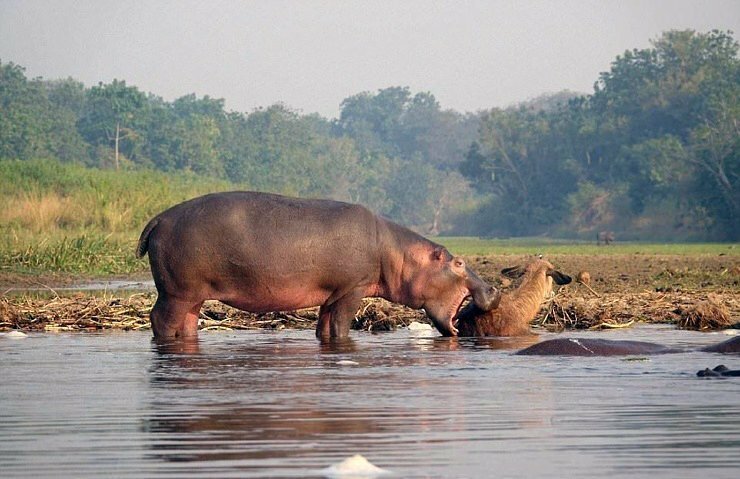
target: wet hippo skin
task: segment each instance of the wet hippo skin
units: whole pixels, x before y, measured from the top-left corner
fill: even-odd
[[[401,226],[377,216],[362,206],[335,201],[303,199],[263,193],[242,191],[206,195],[174,206],[153,218],[143,230],[137,248],[137,257],[148,255],[158,297],[150,315],[154,338],[163,339],[196,336],[198,315],[203,302],[210,298],[249,312],[287,311],[320,305],[316,334],[320,338],[345,338],[348,334],[352,320],[364,297],[379,297],[425,311],[442,335],[453,336],[458,333],[452,321],[467,296],[483,311],[498,305],[499,293],[479,278],[460,257],[454,257],[443,247]]]
[[[706,352],[729,353],[740,353],[740,336],[737,336],[730,339],[717,344],[712,345],[702,348],[701,350]]]
[[[740,376],[740,370],[731,370],[723,365],[719,365],[711,370],[707,368],[704,370],[697,372],[697,376],[702,377],[736,377]]]
[[[574,356],[615,356],[641,354],[664,354],[678,351],[656,343],[624,340],[612,340],[592,338],[556,338],[535,344],[516,353],[520,355],[551,355]]]

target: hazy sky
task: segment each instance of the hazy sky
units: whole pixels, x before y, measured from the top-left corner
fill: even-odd
[[[280,101],[304,113],[318,112],[327,117],[337,116],[342,99],[362,91],[372,91],[391,86],[408,86],[414,91],[431,91],[445,108],[470,111],[511,104],[544,93],[567,89],[590,93],[600,71],[607,71],[612,60],[627,49],[646,47],[665,30],[689,28],[704,32],[715,28],[740,32],[740,0],[490,1],[317,1],[254,1],[0,0],[0,61],[25,65],[28,77],[60,78],[73,77],[89,85],[119,79],[170,100],[189,93],[225,98],[228,110],[248,111]]]

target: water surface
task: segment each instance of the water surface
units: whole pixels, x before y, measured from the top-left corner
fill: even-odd
[[[148,332],[109,332],[97,334],[33,334],[22,340],[0,339],[0,476],[12,477],[320,477],[322,469],[358,452],[398,477],[452,478],[457,477],[737,477],[740,467],[740,378],[699,379],[695,371],[722,363],[740,369],[740,357],[694,352],[639,358],[573,358],[514,356],[511,351],[525,344],[512,340],[458,340],[417,336],[406,330],[376,335],[354,331],[350,342],[332,346],[318,344],[311,331],[202,332],[198,343],[185,348],[164,348],[153,345]],[[583,333],[571,335],[648,340],[684,348],[719,342],[725,336],[676,331],[662,326],[603,333]]]

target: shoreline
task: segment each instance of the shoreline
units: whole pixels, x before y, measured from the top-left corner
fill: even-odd
[[[694,329],[707,330],[740,327],[740,257],[732,255],[556,255],[546,256],[558,269],[577,279],[579,272],[588,271],[591,278],[589,284],[574,283],[559,288],[554,296],[545,301],[532,325],[551,331],[626,327],[640,323],[685,324]],[[0,281],[0,331],[94,331],[104,329],[149,329],[148,315],[157,296],[148,272],[127,276],[89,277],[66,275],[5,275]],[[257,314],[243,312],[214,301],[207,301],[200,314],[200,329],[281,329],[288,328],[313,329],[317,317],[317,307],[297,311]],[[422,312],[376,298],[365,300],[354,321],[353,330],[386,331],[406,326],[412,322],[430,323]],[[468,263],[486,281],[503,290],[514,286],[499,274],[500,269],[522,261],[523,255],[498,255],[466,256]]]

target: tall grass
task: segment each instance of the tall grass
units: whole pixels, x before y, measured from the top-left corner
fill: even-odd
[[[211,192],[245,188],[245,186],[185,173],[168,174],[154,171],[118,171],[91,169],[76,165],[43,160],[25,161],[1,160],[0,165],[0,270],[26,273],[49,272],[97,274],[123,274],[147,269],[147,262],[134,259],[133,250],[140,231],[150,218],[167,208],[187,199]]]
[[[12,265],[12,270],[19,273],[48,272],[57,272],[87,274],[129,274],[145,270],[148,263],[136,259],[133,253],[133,246],[130,241],[117,241],[97,235],[83,235],[74,237],[63,236],[52,241],[43,240],[38,243],[32,243],[14,248],[0,248],[0,265],[5,266]]]
[[[174,204],[205,193],[240,188],[230,182],[200,177],[193,174],[181,173],[168,174],[152,171],[119,171],[90,169],[81,166],[50,161],[0,161],[0,204],[4,205],[0,211],[0,229],[13,228],[35,232],[69,231],[91,229],[109,233],[133,231],[141,228],[153,215]]]

